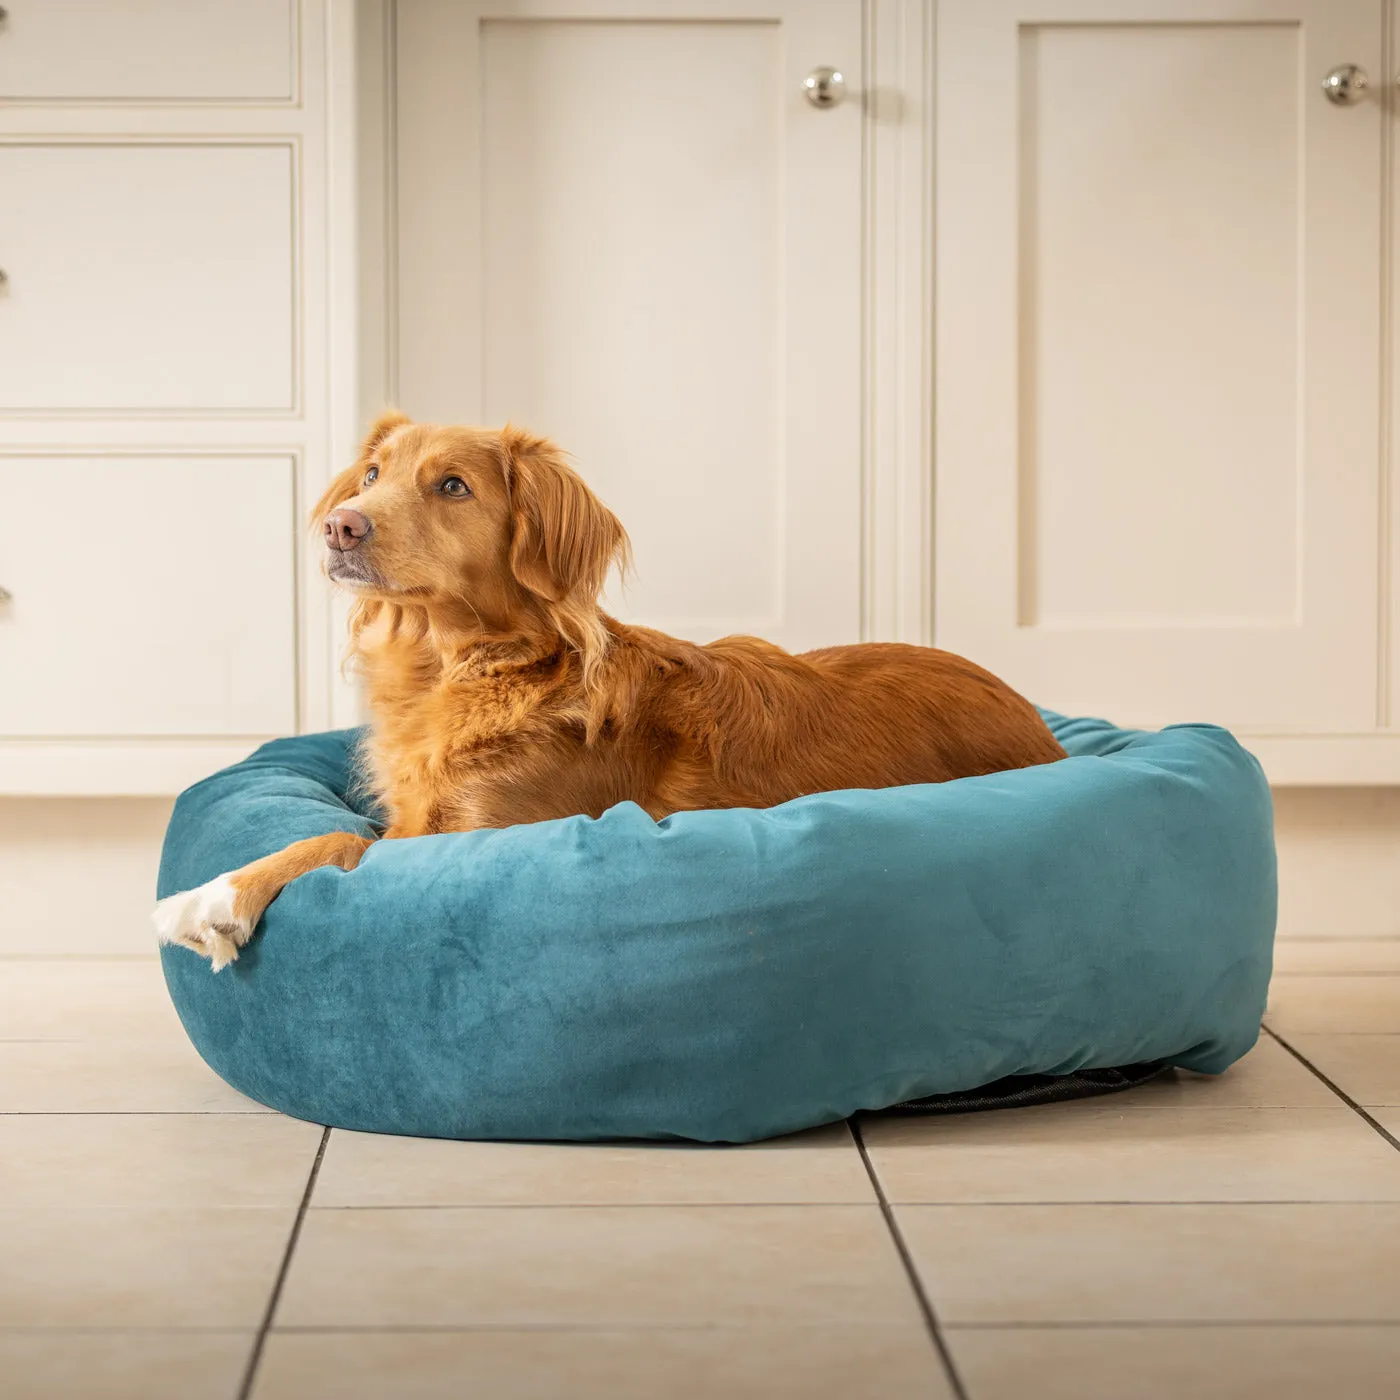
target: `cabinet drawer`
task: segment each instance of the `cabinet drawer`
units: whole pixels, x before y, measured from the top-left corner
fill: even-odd
[[[73,101],[290,100],[293,94],[295,0],[6,0],[7,19],[0,26],[0,99]]]
[[[11,596],[0,604],[0,737],[258,735],[291,731],[295,724],[293,461],[285,457],[43,457],[0,456],[0,584]]]
[[[294,404],[293,152],[287,144],[14,144],[0,145],[0,187],[4,192],[4,217],[0,221],[0,266],[8,276],[0,290],[0,410],[121,412],[287,410]]]

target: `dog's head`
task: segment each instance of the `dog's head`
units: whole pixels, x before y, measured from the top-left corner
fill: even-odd
[[[499,430],[419,424],[392,412],[374,423],[355,464],[337,477],[313,511],[313,527],[323,532],[326,576],[364,598],[414,604],[433,612],[470,613],[487,632],[510,632],[542,619],[584,652],[586,663],[600,628],[597,602],[611,566],[625,563],[629,541],[619,521],[584,484],[550,441],[510,427]]]

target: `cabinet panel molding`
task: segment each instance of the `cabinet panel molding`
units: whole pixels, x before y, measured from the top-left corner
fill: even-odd
[[[3,254],[6,279],[0,291],[0,415],[11,417],[192,417],[292,415],[299,411],[298,140],[267,141],[0,137],[0,183],[7,193]]]
[[[0,606],[0,738],[205,738],[293,731],[297,723],[294,457],[235,454],[104,456],[27,455],[13,450],[0,453],[0,583],[10,595]]]
[[[292,104],[297,98],[299,11],[297,0],[143,0],[138,4],[99,0],[18,0],[0,25],[0,101],[31,103],[179,103],[250,102]]]

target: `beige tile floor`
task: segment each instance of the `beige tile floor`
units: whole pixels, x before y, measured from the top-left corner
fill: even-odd
[[[196,1058],[170,1009],[153,959],[0,960],[0,1395],[6,1400],[342,1400],[476,1396],[515,1400],[731,1397],[1113,1400],[1370,1398],[1400,1394],[1400,941],[1298,941],[1281,946],[1265,1036],[1242,1064],[1217,1080],[1183,1074],[1112,1099],[950,1119],[870,1119],[745,1148],[467,1144],[331,1132],[263,1110],[220,1083]]]

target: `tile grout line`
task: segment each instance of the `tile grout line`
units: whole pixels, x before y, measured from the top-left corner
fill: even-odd
[[[1234,1318],[1174,1318],[1083,1319],[1024,1321],[971,1321],[949,1324],[947,1332],[1080,1331],[1150,1330],[1159,1332],[1217,1330],[1265,1331],[1283,1329],[1400,1331],[1400,1321],[1394,1318]],[[326,1323],[279,1326],[279,1335],[479,1335],[522,1334],[675,1333],[725,1335],[751,1330],[745,1324],[659,1322],[618,1327],[603,1323],[516,1323],[376,1324],[372,1326]],[[203,1325],[71,1326],[60,1324],[33,1325],[0,1323],[0,1337],[40,1337],[58,1340],[87,1336],[149,1337],[178,1336],[246,1336],[247,1328]],[[795,1333],[829,1330],[831,1323],[810,1322],[781,1325],[783,1331]],[[850,1330],[870,1331],[870,1324],[837,1324]]]
[[[250,1353],[247,1367],[237,1394],[237,1400],[249,1400],[264,1351],[267,1335],[271,1327],[328,1144],[331,1128],[325,1126],[289,1236],[282,1260],[270,1294],[267,1307],[259,1327]]]
[[[1194,1332],[1203,1330],[1366,1329],[1394,1332],[1400,1329],[1400,1323],[1392,1319],[1225,1319],[1140,1319],[997,1322],[963,1322],[951,1324],[947,1330],[957,1332],[1070,1331],[1080,1332],[1137,1330]],[[747,1328],[734,1324],[629,1324],[621,1329],[598,1323],[516,1323],[504,1326],[496,1323],[409,1324],[378,1324],[369,1328],[353,1324],[313,1324],[279,1327],[279,1335],[311,1335],[316,1336],[386,1334],[410,1336],[520,1334],[561,1334],[580,1335],[625,1332],[636,1336],[651,1333],[742,1334]],[[783,1329],[788,1332],[814,1332],[830,1327],[826,1323],[787,1324]],[[74,1329],[52,1328],[51,1336],[75,1335]],[[113,1333],[130,1333],[133,1329],[113,1328]],[[152,1333],[179,1329],[144,1329]],[[856,1331],[855,1324],[839,1324]],[[869,1331],[869,1324],[858,1330]]]
[[[848,1126],[878,1201],[884,1219],[950,1386],[956,1400],[969,1400],[967,1389],[959,1373],[941,1326],[890,1204],[885,1194],[867,1150],[858,1122],[853,1118],[848,1121]]]
[[[1365,1108],[1283,1037],[1266,1024],[1260,1028],[1308,1070],[1361,1118],[1379,1135],[1395,1149],[1400,1150],[1400,1140],[1388,1130]]]
[[[789,1210],[858,1211],[868,1208],[868,1204],[845,1201],[730,1201],[676,1199],[651,1201],[582,1200],[550,1202],[458,1202],[397,1205],[375,1203],[313,1206],[319,1214],[354,1213],[363,1215],[404,1211],[420,1213],[445,1212],[571,1211],[612,1212],[686,1209],[698,1211]],[[1178,1197],[1071,1197],[1044,1199],[923,1199],[901,1203],[921,1208],[968,1210],[1016,1210],[1025,1208],[1099,1206],[1264,1206],[1324,1204],[1387,1205],[1400,1203],[1394,1195],[1375,1196],[1313,1197],[1193,1197],[1184,1201]],[[83,1207],[91,1211],[106,1207]]]
[[[1098,1332],[1136,1330],[1149,1330],[1157,1332],[1213,1330],[1217,1331],[1244,1330],[1264,1331],[1281,1329],[1342,1330],[1374,1329],[1394,1333],[1400,1326],[1394,1319],[1358,1319],[1336,1318],[1313,1319],[1284,1317],[1277,1319],[1230,1318],[1224,1320],[1193,1318],[1170,1319],[1166,1318],[1097,1320],[1086,1319],[955,1323],[949,1329],[958,1332],[969,1331],[992,1332],[1035,1331]]]

